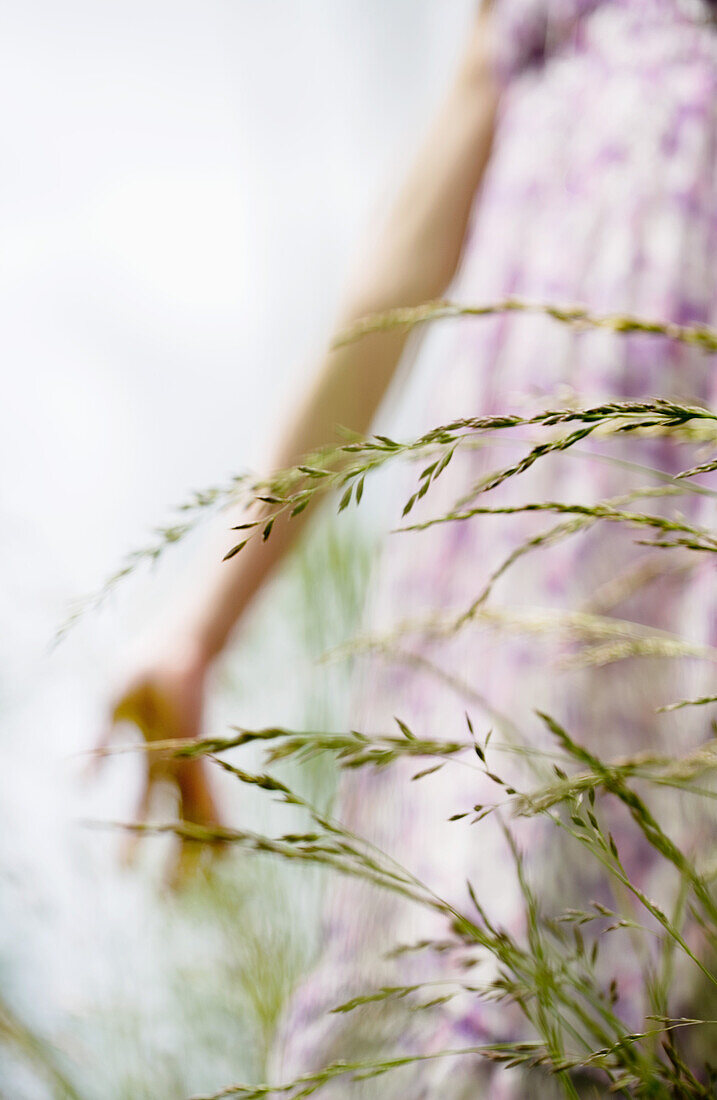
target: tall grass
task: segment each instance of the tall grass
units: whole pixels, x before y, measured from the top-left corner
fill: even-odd
[[[677,788],[709,810],[717,761],[717,740],[683,756],[654,752],[605,760],[547,713],[539,718],[552,743],[550,779],[518,791],[492,762],[503,746],[496,737],[489,750],[468,719],[463,739],[416,735],[402,719],[379,735],[322,725],[320,714],[313,729],[240,729],[190,745],[167,742],[151,745],[151,751],[204,756],[240,784],[302,811],[305,827],[276,836],[243,829],[208,829],[186,823],[127,826],[143,833],[169,832],[204,845],[231,845],[241,851],[358,878],[440,916],[449,945],[481,953],[495,962],[490,978],[460,977],[448,963],[440,990],[418,984],[372,988],[333,1009],[342,1013],[400,1000],[420,1011],[458,996],[509,1003],[522,1014],[532,1039],[409,1053],[365,1061],[333,1062],[295,1081],[225,1086],[213,1096],[308,1096],[333,1083],[389,1074],[406,1064],[439,1059],[481,1059],[553,1078],[564,1095],[577,1098],[579,1073],[601,1089],[625,1096],[703,1098],[716,1095],[717,1077],[704,1051],[717,1046],[714,1016],[682,1018],[674,1005],[675,963],[693,970],[705,990],[699,1005],[717,1004],[715,862],[685,853],[654,810],[654,794]],[[412,488],[397,519],[403,530],[415,532],[434,525],[485,522],[493,514],[544,513],[554,523],[512,550],[478,594],[466,592],[463,608],[405,621],[390,636],[358,637],[342,651],[392,650],[409,634],[449,638],[473,622],[536,636],[559,631],[574,641],[572,661],[587,667],[636,658],[677,660],[687,656],[713,665],[717,656],[713,646],[601,613],[601,608],[507,613],[490,607],[493,585],[527,555],[567,540],[595,524],[626,528],[660,560],[674,548],[692,552],[695,561],[710,560],[717,551],[717,530],[692,523],[679,509],[691,495],[717,496],[700,478],[717,470],[717,412],[659,397],[503,416],[470,416],[451,421],[407,442],[380,436],[349,438],[263,480],[241,479],[199,495],[188,505],[191,523],[207,509],[243,497],[249,511],[226,558],[233,559],[251,539],[268,539],[278,516],[293,517],[337,492],[339,513],[361,505],[368,477],[398,460],[419,463]],[[525,934],[514,934],[495,924],[479,891],[470,885],[462,908],[441,897],[393,859],[347,829],[311,787],[272,767],[280,762],[334,760],[339,769],[390,768],[409,757],[416,760],[415,780],[469,757],[495,784],[496,802],[456,811],[455,819],[480,831],[481,821],[500,815],[525,910]],[[577,500],[538,500],[520,505],[491,507],[489,493],[551,457],[564,461],[587,439],[600,438],[604,451],[627,432],[637,440],[661,434],[703,443],[705,459],[672,475],[644,466],[645,484],[619,497],[590,504]],[[613,885],[614,907],[586,898],[579,908],[550,913],[529,878],[515,833],[516,819],[529,817],[545,820]],[[448,317],[539,309],[561,324],[667,337],[711,353],[717,350],[717,332],[702,326],[681,326],[625,316],[597,317],[585,310],[511,301],[476,308],[441,302],[366,319],[336,342],[358,339],[365,333],[425,324]],[[518,428],[531,434],[520,457],[480,478],[451,509],[414,523],[407,517],[428,496],[456,454]],[[628,1026],[597,962],[605,939],[628,934],[657,944],[641,974],[650,1011],[641,1028]],[[614,804],[623,806],[634,833],[679,882],[669,912],[634,881],[608,824]],[[184,531],[172,526],[112,579],[111,586],[144,556],[155,558]],[[265,752],[266,770],[241,766],[225,752],[259,744]],[[706,692],[695,699],[675,699],[666,709],[710,708],[717,696]],[[652,564],[639,575],[614,580],[635,589],[660,573]],[[702,947],[688,929],[700,928]],[[522,754],[546,757],[527,746]]]

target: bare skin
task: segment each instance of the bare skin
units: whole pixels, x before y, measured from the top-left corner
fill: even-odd
[[[458,267],[472,203],[489,157],[498,95],[490,64],[490,14],[485,5],[476,20],[455,78],[389,215],[356,267],[335,326],[338,332],[365,315],[395,307],[416,305],[444,294]],[[134,675],[126,679],[116,697],[103,743],[107,745],[118,722],[133,722],[146,740],[200,737],[209,673],[254,597],[302,533],[304,515],[289,522],[278,520],[266,545],[253,539],[237,558],[208,570],[203,589],[179,612],[179,626],[161,625],[151,660],[141,662]],[[276,470],[291,466],[308,453],[336,441],[338,424],[365,435],[395,372],[406,342],[405,333],[378,333],[324,355],[293,417],[283,426],[271,465]],[[187,821],[210,825],[220,818],[202,760],[148,766],[137,814],[146,815],[154,781],[169,776],[178,786],[180,817]]]

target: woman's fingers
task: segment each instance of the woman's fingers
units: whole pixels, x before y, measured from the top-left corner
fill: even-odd
[[[93,749],[89,750],[79,774],[80,781],[89,782],[96,779],[100,771],[114,739],[114,722],[108,717],[95,741]]]
[[[129,868],[135,864],[141,835],[137,830],[129,830],[124,834],[120,850],[119,861],[122,867]],[[151,784],[148,773],[147,781],[145,782],[137,802],[134,817],[135,823],[142,824],[148,820],[151,800]]]
[[[218,816],[209,781],[206,762],[200,759],[177,760],[174,766],[180,796],[180,815],[183,820],[204,825],[218,824]]]

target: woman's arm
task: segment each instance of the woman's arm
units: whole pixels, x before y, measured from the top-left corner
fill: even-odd
[[[415,305],[443,294],[458,266],[472,202],[489,155],[497,99],[488,56],[485,15],[479,17],[455,79],[385,224],[366,249],[357,267],[338,320],[339,331],[364,315],[396,307]],[[337,425],[365,434],[399,362],[406,339],[404,332],[377,333],[326,354],[298,411],[278,437],[282,440],[273,457],[273,469],[290,467],[307,454],[335,441]],[[236,559],[216,569],[186,627],[199,661],[207,664],[222,650],[233,627],[267,575],[283,557],[303,527],[304,515],[291,520],[277,519],[267,544],[253,539]]]
[[[418,304],[443,294],[458,266],[472,203],[490,152],[497,95],[491,71],[487,13],[477,18],[455,79],[385,224],[370,242],[356,268],[337,321],[339,330],[371,312]],[[149,659],[119,693],[111,722],[129,721],[138,726],[147,740],[200,736],[207,673],[250,601],[299,535],[304,515],[290,521],[278,519],[266,544],[253,538],[238,557],[211,567],[202,586],[193,595],[193,607],[184,599],[173,630],[166,623]],[[401,332],[371,334],[357,343],[327,352],[297,412],[278,435],[280,442],[273,456],[273,468],[281,469],[295,464],[303,456],[335,441],[337,425],[365,434],[398,364],[407,336]],[[180,795],[180,813],[186,820],[211,821],[217,817],[200,760],[187,760],[172,766]],[[140,806],[143,813],[155,774],[150,767]]]

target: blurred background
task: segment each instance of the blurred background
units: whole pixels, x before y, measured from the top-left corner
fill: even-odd
[[[3,5],[0,21],[1,147],[0,202],[3,399],[0,405],[2,607],[0,705],[0,1096],[20,1100],[70,1095],[107,1100],[176,1097],[262,1076],[274,1026],[290,988],[312,957],[320,882],[253,859],[231,860],[178,894],[163,887],[163,842],[147,842],[133,870],[119,866],[117,835],[87,822],[132,819],[142,764],[133,754],[112,759],[94,785],[81,782],[82,756],[99,733],[113,680],[131,640],[188,573],[195,539],[171,551],[153,572],[142,570],[55,648],[52,641],[74,599],[98,588],[127,552],[143,545],[191,490],[221,483],[237,469],[262,467],[272,430],[328,333],[353,244],[399,176],[451,71],[475,0],[122,0],[26,0]],[[206,727],[222,734],[230,722],[340,725],[347,719],[347,672],[313,662],[356,627],[373,545],[372,520],[356,531],[346,524],[297,557],[254,616],[240,647],[225,664]],[[266,806],[229,784],[222,791],[227,819],[269,828]],[[332,777],[318,766],[300,779],[320,798],[330,796]],[[311,596],[318,575],[331,579],[320,615]]]

